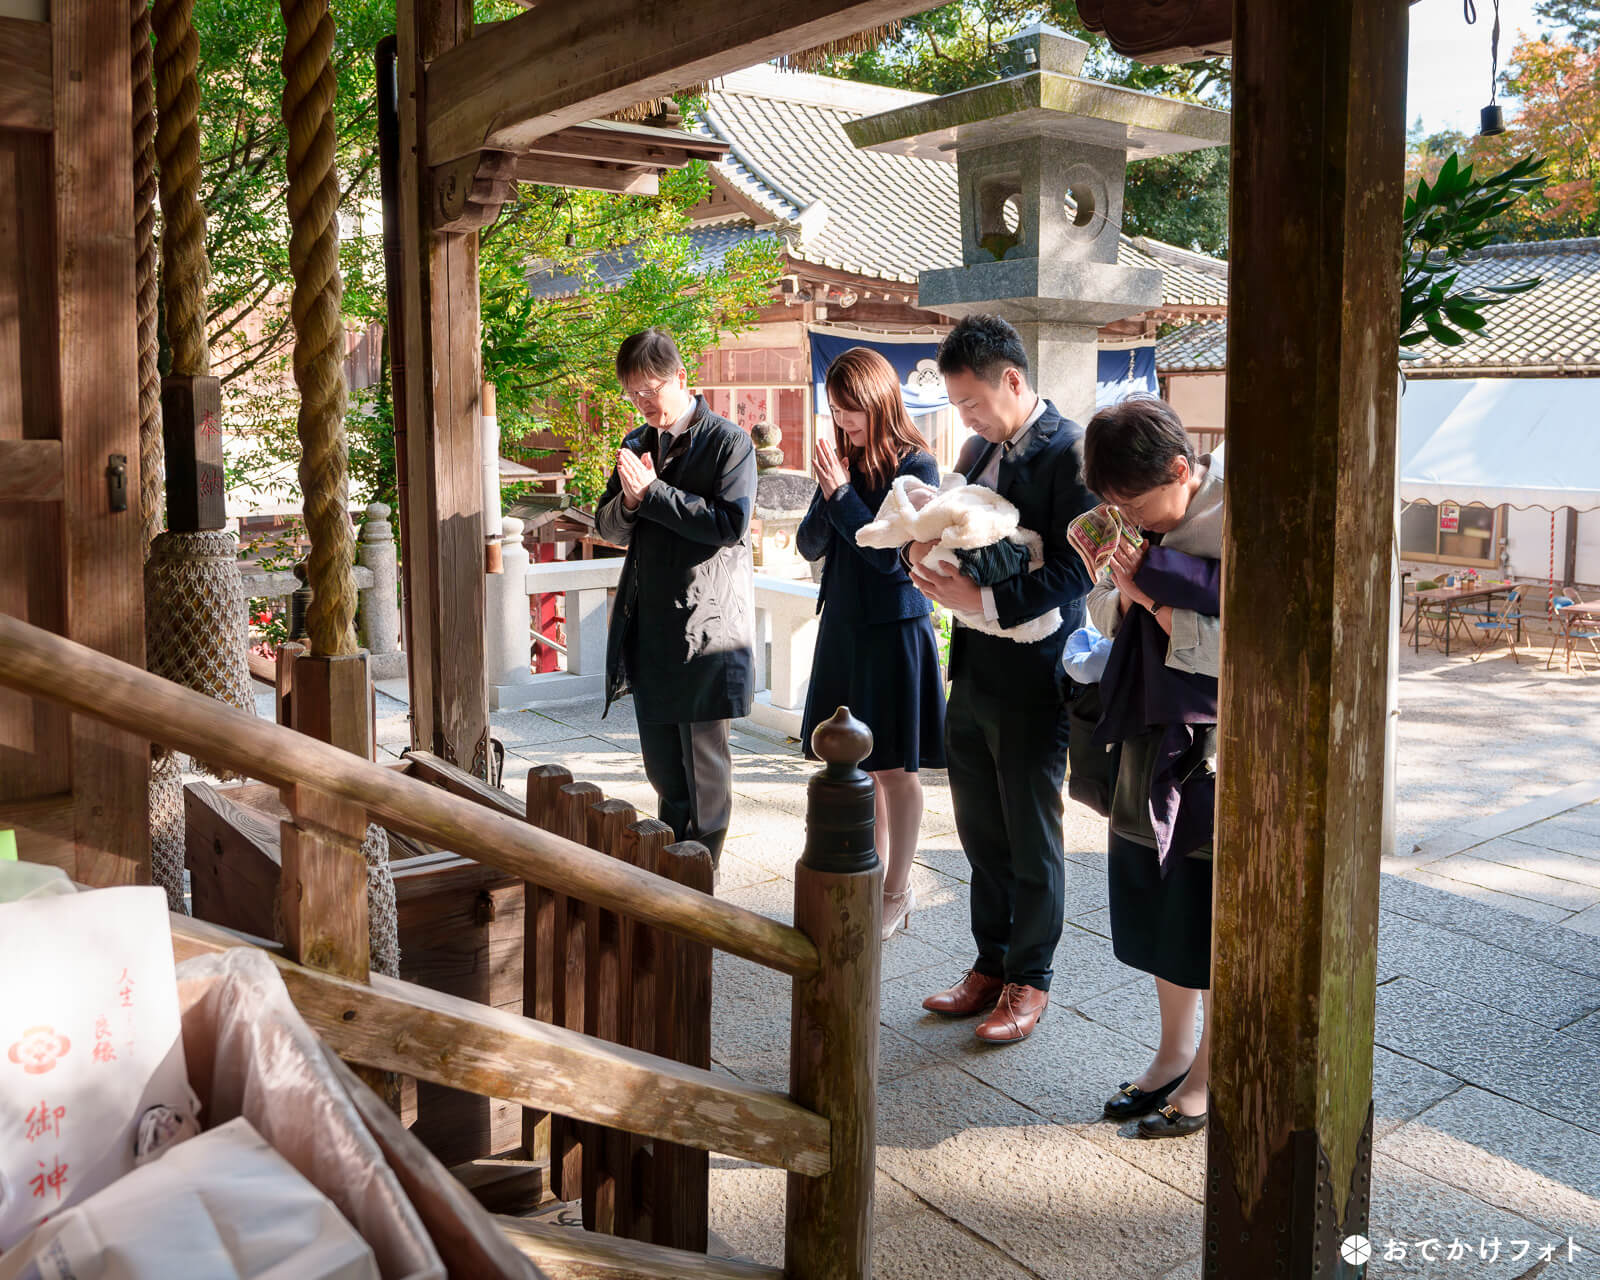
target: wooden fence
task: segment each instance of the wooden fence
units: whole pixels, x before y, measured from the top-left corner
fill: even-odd
[[[564,1193],[583,1188],[586,1224],[652,1235],[650,1243],[586,1231],[560,1235],[507,1219],[506,1235],[550,1277],[788,1277],[792,1280],[850,1280],[871,1275],[881,873],[872,845],[871,780],[857,768],[869,745],[857,726],[842,723],[815,740],[826,766],[809,784],[806,846],[797,871],[792,928],[703,893],[705,866],[694,851],[664,845],[656,825],[548,766],[529,781],[530,823],[476,791],[475,779],[436,786],[230,708],[8,615],[0,614],[0,683],[277,787],[284,805],[278,902],[287,941],[275,960],[301,1013],[343,1058],[367,1067],[517,1104],[532,1144],[547,1141]],[[534,884],[531,983],[534,1019],[368,972],[365,867],[359,848],[369,820]],[[793,980],[790,1095],[755,1087],[669,1056],[701,1057],[702,1044],[670,1043],[622,993],[643,949],[657,1007],[697,1000],[694,986],[711,946],[786,974]],[[679,1188],[698,1186],[708,1151],[788,1171],[783,1270],[709,1258],[695,1249],[703,1230]],[[186,917],[172,918],[179,959],[253,941]],[[649,870],[650,853],[682,880]],[[579,958],[586,980],[570,981]]]

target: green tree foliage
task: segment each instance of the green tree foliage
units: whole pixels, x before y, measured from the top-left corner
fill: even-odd
[[[211,265],[208,322],[214,361],[225,384],[258,379],[286,352],[293,338],[288,309],[288,241],[284,201],[288,134],[281,117],[283,24],[274,0],[197,0],[194,19],[200,42],[202,201],[208,213],[207,248]],[[378,39],[393,28],[393,0],[343,0],[338,7],[333,61],[338,87],[335,105],[337,162],[341,180],[341,212],[349,220],[376,197],[375,111],[372,52]],[[344,272],[359,310],[361,288],[371,279],[379,245],[358,235],[344,240]]]
[[[663,176],[657,197],[624,196],[527,186],[479,238],[484,377],[496,385],[503,439],[525,439],[546,426],[572,451],[573,490],[587,498],[598,497],[624,434],[638,421],[615,381],[614,353],[625,336],[656,323],[673,332],[688,362],[716,345],[720,335],[750,327],[782,268],[776,239],[760,240],[732,250],[719,266],[704,263],[683,234],[689,211],[711,192],[707,167],[699,163]],[[619,286],[607,286],[599,270],[624,245],[635,269]],[[527,287],[530,273],[568,281],[567,297],[534,298]],[[526,457],[526,445],[512,453]]]
[[[690,209],[710,190],[704,165],[664,176],[659,199],[523,186],[496,223],[479,235],[484,376],[498,386],[500,416],[509,436],[547,426],[573,448],[579,493],[596,492],[622,435],[635,421],[615,387],[612,359],[622,336],[655,322],[677,332],[687,357],[715,344],[718,334],[748,326],[779,271],[780,257],[773,242],[735,252],[717,269],[701,274],[682,232]],[[288,139],[281,117],[283,27],[277,0],[197,0],[194,19],[201,47],[202,188],[211,270],[208,324],[215,370],[223,381],[230,429],[240,446],[232,450],[228,482],[286,496],[295,492],[297,400],[289,366],[292,343],[285,161]],[[344,312],[352,331],[387,321],[378,198],[374,47],[394,26],[394,0],[342,0],[335,8],[336,125]],[[353,396],[348,426],[353,500],[394,502],[393,410],[386,351],[379,385]],[[618,290],[604,287],[591,257],[635,242],[639,270]],[[577,278],[575,295],[543,302],[529,298],[526,280],[537,269]],[[480,7],[479,20],[512,16],[521,10],[507,1]]]
[[[197,0],[193,17],[200,44],[201,198],[207,212],[207,247],[210,264],[208,324],[214,371],[222,381],[229,427],[240,447],[231,451],[228,482],[282,497],[296,493],[296,396],[289,365],[293,339],[289,305],[292,288],[285,203],[288,136],[281,112],[283,24],[276,0]],[[383,308],[381,243],[374,211],[377,198],[373,48],[394,27],[393,0],[342,0],[337,9],[332,61],[337,81],[335,108],[336,162],[340,178],[341,266],[345,282],[344,310],[354,327],[381,317]],[[392,497],[392,482],[364,490],[363,497]]]
[[[962,0],[906,19],[896,38],[860,53],[835,57],[821,68],[824,74],[940,94],[992,80],[1000,73],[998,55],[1005,40],[1040,19],[1091,44],[1083,74],[1091,78],[1222,108],[1230,104],[1230,79],[1226,62],[1215,58],[1177,66],[1149,66],[1118,56],[1103,37],[1088,31],[1080,22],[1074,0],[1051,0],[1043,7],[1020,0]],[[1222,256],[1227,255],[1229,160],[1227,148],[1213,149],[1139,161],[1128,168],[1124,220],[1126,232]]]
[[[1484,287],[1458,287],[1464,256],[1489,244],[1494,236],[1489,227],[1523,200],[1538,192],[1545,182],[1544,161],[1530,156],[1489,177],[1477,177],[1472,166],[1453,154],[1443,162],[1432,184],[1422,178],[1405,202],[1403,228],[1405,252],[1401,307],[1402,359],[1411,357],[1404,345],[1430,338],[1446,346],[1458,346],[1488,325],[1481,310],[1533,289],[1542,281],[1536,276]]]

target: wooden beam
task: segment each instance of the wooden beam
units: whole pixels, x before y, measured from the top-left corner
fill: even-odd
[[[371,821],[530,880],[797,977],[816,973],[820,963],[815,945],[796,929],[727,902],[670,883],[525,822],[449,794],[443,790],[213,700],[8,615],[0,614],[0,684],[64,705],[75,712],[129,732],[157,733],[161,742],[220,766],[285,787],[299,784],[364,806]]]
[[[583,159],[620,164],[633,163],[659,168],[681,168],[694,159],[714,161],[722,159],[730,148],[726,142],[674,131],[650,131],[663,135],[660,139],[634,137],[624,129],[588,124],[565,129],[537,140],[525,153],[573,159]]]
[[[506,792],[490,786],[478,778],[428,752],[417,750],[406,751],[403,762],[408,764],[411,776],[518,820],[524,817],[524,806]]]
[[[397,186],[401,277],[388,285],[400,302],[404,348],[405,434],[404,571],[413,743],[475,774],[487,760],[488,714],[484,664],[480,435],[477,412],[480,387],[477,236],[431,229],[431,184],[420,166],[422,67],[465,40],[472,24],[469,0],[398,0],[397,19],[400,174]]]
[[[273,956],[298,1011],[342,1059],[566,1115],[811,1176],[828,1172],[830,1144],[828,1122],[777,1092],[397,980],[373,974],[368,985]],[[228,932],[176,914],[171,917],[175,958],[181,960],[251,944]]]
[[[510,1242],[550,1280],[783,1280],[785,1273],[782,1269],[588,1232],[578,1228],[541,1223],[520,1218],[500,1217],[496,1219]]]
[[[1116,52],[1147,63],[1181,63],[1230,53],[1233,30],[1233,0],[1189,0],[1177,14],[1167,0],[1080,0],[1080,18],[1090,30],[1106,35]]]
[[[0,129],[47,131],[53,129],[55,109],[51,24],[0,16],[0,64],[6,67],[6,75],[0,78]]]
[[[788,0],[733,6],[711,13],[698,0],[663,0],[644,6],[633,0],[594,0],[581,6],[544,3],[439,55],[426,69],[426,163],[434,166],[483,149],[522,151],[541,137],[779,56],[846,37],[932,7],[928,0]]]
[[[1235,12],[1231,300],[1226,424],[1228,455],[1215,885],[1214,987],[1206,1219],[1208,1275],[1341,1275],[1340,1239],[1365,1232],[1370,1204],[1372,1065],[1396,427],[1407,0],[1332,0],[1311,6],[1238,2]],[[1299,288],[1283,289],[1283,264],[1293,261]],[[1285,419],[1304,426],[1290,439],[1280,429]]]
[[[519,155],[515,160],[514,169],[517,181],[578,189],[653,196],[659,193],[658,171],[654,168],[631,167],[583,159],[570,159],[539,154]]]
[[[142,527],[136,500],[117,511],[108,494],[107,465],[117,456],[129,464],[127,494],[138,494],[139,431],[132,178],[131,67],[127,20],[108,21],[105,6],[95,0],[58,0],[52,5],[56,258],[53,267],[59,301],[60,332],[31,337],[59,349],[64,490],[62,517],[66,553],[66,633],[103,653],[142,667],[144,660],[144,604],[142,576]],[[85,884],[149,883],[149,724],[121,731],[81,715],[72,724],[70,754],[73,789],[78,798],[76,879]]]
[[[0,441],[0,502],[59,502],[64,494],[63,443],[58,439],[14,439]]]

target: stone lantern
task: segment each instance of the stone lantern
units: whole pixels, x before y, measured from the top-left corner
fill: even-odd
[[[1161,305],[1162,282],[1159,270],[1119,264],[1125,171],[1134,160],[1227,144],[1229,113],[1079,77],[1089,45],[1053,28],[1037,24],[1012,39],[1002,50],[1003,79],[847,123],[845,129],[856,146],[957,164],[963,265],[920,273],[918,306],[955,317],[981,312],[997,312],[1017,327],[1027,348],[1034,384],[1067,416],[1085,423],[1093,413],[1099,327]]]
[[[763,572],[791,578],[805,576],[812,570],[799,555],[795,543],[795,535],[816,491],[816,482],[808,473],[783,467],[782,432],[775,424],[761,422],[752,426],[751,435],[757,449],[758,474],[754,513],[760,527],[754,546],[754,565]]]

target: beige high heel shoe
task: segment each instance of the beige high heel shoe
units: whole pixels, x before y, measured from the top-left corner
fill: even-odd
[[[888,941],[896,931],[903,927],[908,927],[912,912],[916,905],[916,901],[913,889],[909,885],[899,895],[885,891],[883,898],[883,914],[882,941]]]

